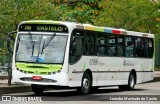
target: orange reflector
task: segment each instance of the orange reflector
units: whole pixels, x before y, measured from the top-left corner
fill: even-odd
[[[32,79],[35,80],[42,80],[42,77],[40,76],[32,76]]]

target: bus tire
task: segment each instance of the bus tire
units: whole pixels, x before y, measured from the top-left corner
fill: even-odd
[[[89,94],[91,89],[91,83],[92,85],[91,79],[88,73],[84,73],[83,77],[82,78],[81,86],[78,90],[78,92],[79,92],[84,95]]]
[[[37,85],[32,84],[31,87],[33,92],[37,95],[43,95],[43,92],[45,88],[43,87],[45,86]]]
[[[130,73],[129,77],[128,84],[127,86],[128,90],[133,90],[135,86],[136,82],[136,79],[133,73]]]
[[[133,90],[135,86],[136,82],[136,79],[133,73],[130,73],[128,80],[128,85],[120,85],[118,86],[120,90]]]

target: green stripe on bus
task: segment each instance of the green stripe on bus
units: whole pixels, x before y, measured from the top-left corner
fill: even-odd
[[[100,28],[96,27],[94,29],[95,31],[104,32],[104,28]]]

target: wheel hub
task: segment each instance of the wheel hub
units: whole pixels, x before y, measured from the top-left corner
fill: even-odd
[[[86,91],[89,87],[89,80],[85,78],[83,81],[83,87]]]
[[[130,85],[132,87],[134,87],[134,82],[135,84],[134,79],[134,78],[135,77],[131,76]]]

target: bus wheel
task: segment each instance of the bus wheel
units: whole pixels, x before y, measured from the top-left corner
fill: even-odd
[[[133,73],[132,72],[129,76],[128,83],[128,85],[120,85],[118,86],[120,90],[133,90],[135,86],[136,81],[135,77]]]
[[[128,84],[127,88],[128,86],[128,90],[133,90],[135,86],[136,81],[135,78],[134,74],[132,72],[129,76]]]
[[[37,85],[32,84],[31,87],[32,87],[32,91],[37,95],[42,95],[45,88],[43,87],[45,86]]]
[[[84,73],[83,78],[82,76],[81,88],[79,89],[81,94],[89,94],[89,93],[91,89],[91,79],[88,73]]]

